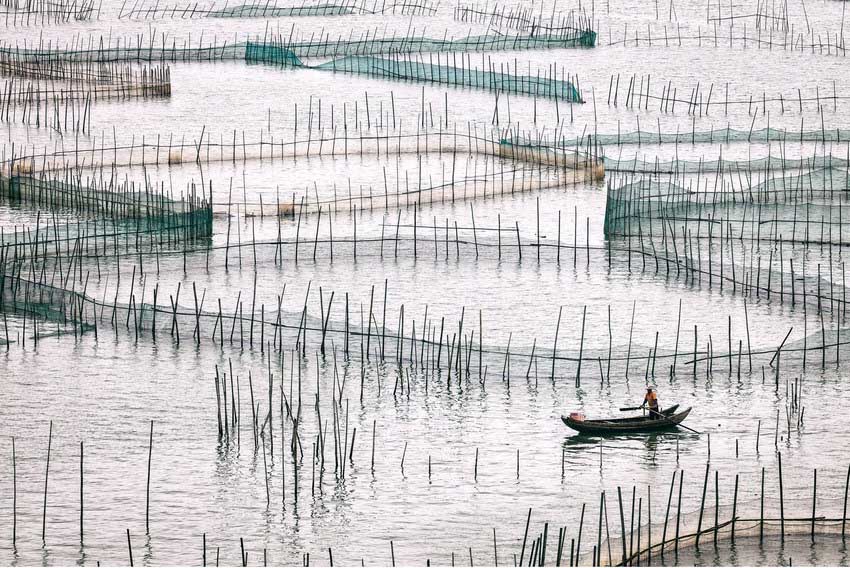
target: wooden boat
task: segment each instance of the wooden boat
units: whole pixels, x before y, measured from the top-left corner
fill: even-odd
[[[611,435],[629,433],[636,433],[651,432],[672,429],[679,425],[689,415],[691,408],[678,412],[678,404],[660,412],[663,416],[654,420],[647,416],[639,416],[623,418],[583,420],[578,420],[568,416],[562,416],[563,422],[569,427],[584,434]]]

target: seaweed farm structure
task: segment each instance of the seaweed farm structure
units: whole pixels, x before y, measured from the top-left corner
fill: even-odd
[[[430,0],[204,0],[0,0],[0,256],[0,565],[254,565],[687,566],[846,564],[850,438],[843,427],[849,355],[847,247],[850,242],[850,78],[843,71],[845,2],[724,3],[641,2],[625,5],[575,0],[444,3]],[[566,429],[569,420],[649,422],[641,405],[651,387],[663,412],[688,419],[653,431],[600,435]]]
[[[152,4],[136,3],[128,10],[119,12],[118,18],[141,20],[212,18],[259,18],[337,16],[373,14],[404,15],[411,16],[434,15],[437,11],[439,4],[432,5],[429,1],[417,2],[388,2],[384,0],[374,0],[370,3],[345,0],[337,3],[327,3],[303,2],[298,6],[285,6],[274,3],[256,1],[252,3],[216,7],[214,2],[209,6],[200,6],[196,3],[188,3],[184,6],[172,5],[164,5],[158,2]]]
[[[63,24],[75,21],[85,21],[99,18],[102,3],[96,6],[94,0],[4,0],[0,5],[0,11],[6,26],[41,26]]]
[[[593,47],[595,42],[595,32],[570,28],[550,34],[499,34],[463,35],[456,37],[428,37],[422,34],[379,36],[371,30],[356,37],[343,38],[341,34],[335,39],[327,32],[319,36],[302,32],[295,36],[295,28],[284,37],[250,36],[241,41],[213,38],[199,38],[196,47],[187,40],[178,46],[175,39],[171,42],[154,35],[142,39],[144,43],[139,43],[136,38],[116,38],[104,45],[80,38],[62,48],[46,45],[42,42],[36,47],[24,47],[19,45],[0,44],[0,57],[13,58],[19,63],[58,62],[95,63],[122,62],[168,62],[244,60],[248,42],[270,43],[280,49],[283,57],[288,51],[300,58],[413,53],[466,52]]]

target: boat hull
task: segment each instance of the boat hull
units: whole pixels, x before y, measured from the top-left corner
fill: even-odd
[[[682,411],[654,420],[645,417],[641,417],[607,420],[586,420],[578,421],[562,415],[562,421],[570,428],[584,434],[611,435],[634,433],[648,433],[675,429],[689,414],[692,408],[688,408]]]

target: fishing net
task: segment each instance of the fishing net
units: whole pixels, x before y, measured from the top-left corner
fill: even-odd
[[[669,483],[659,485],[625,487],[603,492],[582,505],[579,523],[558,531],[558,540],[553,542],[557,524],[537,522],[527,527],[522,542],[520,565],[539,566],[547,558],[553,565],[588,566],[628,565],[633,566],[668,565],[705,566],[778,564],[774,562],[755,562],[752,554],[781,552],[787,555],[807,558],[815,543],[823,543],[827,555],[814,565],[837,565],[836,559],[846,552],[840,544],[849,528],[847,521],[847,470],[796,472],[793,461],[784,473],[780,460],[778,473],[775,467],[741,471],[734,474],[711,468],[710,450],[705,467],[689,472],[676,467]],[[774,457],[785,429],[777,419],[776,432],[762,430],[754,445],[756,454],[764,452]],[[677,457],[680,433],[651,435],[646,441],[647,458],[653,461],[658,448],[675,442]],[[739,561],[711,562],[710,556],[724,549],[737,551]],[[794,421],[799,411],[798,407],[790,411]],[[599,441],[600,459],[603,442]]]
[[[70,140],[59,140],[49,147],[25,146],[20,148],[14,167],[23,167],[29,172],[63,170],[67,168],[88,169],[104,166],[149,166],[161,164],[233,162],[268,159],[288,159],[304,157],[367,155],[383,156],[413,154],[467,153],[473,155],[493,155],[524,162],[570,168],[593,168],[595,177],[602,178],[604,174],[601,161],[585,148],[552,148],[532,142],[517,143],[505,137],[502,129],[470,124],[468,128],[417,127],[407,131],[401,127],[375,127],[367,129],[320,129],[314,128],[294,136],[257,138],[239,137],[231,133],[232,138],[215,137],[208,130],[202,139],[196,142],[178,141],[169,135],[130,143],[93,141],[91,147],[80,148]],[[7,161],[2,168],[8,170],[11,166]]]
[[[496,34],[471,36],[455,39],[443,39],[420,37],[367,38],[347,41],[281,42],[280,45],[289,49],[300,57],[314,57],[416,53],[519,50],[567,48],[572,47],[594,47],[596,38],[596,32],[584,30],[566,30],[555,34],[523,35],[510,35]]]
[[[477,69],[461,68],[404,59],[389,59],[359,56],[350,56],[340,59],[336,59],[310,68],[366,75],[376,77],[470,87],[508,93],[559,99],[571,102],[584,102],[578,90],[571,82],[543,77],[521,76]]]
[[[506,6],[494,5],[459,4],[454,11],[453,18],[458,21],[484,24],[493,29],[511,29],[520,30],[532,34],[571,30],[578,32],[592,31],[592,20],[582,12],[578,13],[571,11],[567,13],[550,14],[534,13],[534,8],[524,7],[516,7],[510,8]]]
[[[714,503],[713,484],[710,478],[705,509],[677,513],[674,493],[672,505],[664,517],[656,510],[652,513],[657,516],[648,523],[645,499],[641,518],[631,518],[627,510],[625,535],[606,538],[604,525],[602,540],[596,540],[598,528],[593,526],[591,542],[583,547],[582,561],[589,563],[593,560],[593,549],[598,546],[601,551],[597,556],[597,565],[700,565],[696,559],[734,550],[743,565],[754,565],[755,561],[745,562],[746,557],[754,560],[763,555],[783,555],[801,559],[809,556],[813,543],[820,541],[825,545],[823,552],[834,551],[833,562],[826,558],[821,559],[823,564],[835,564],[842,555],[841,544],[849,526],[843,518],[843,500],[818,498],[814,510],[811,499],[784,499],[781,507],[775,487],[775,481],[764,501],[758,499],[732,502]],[[621,533],[615,502],[611,504],[609,533]]]
[[[19,174],[0,178],[0,195],[14,204],[35,207],[70,209],[79,212],[91,220],[91,229],[98,235],[98,222],[109,220],[110,226],[119,221],[124,222],[124,231],[129,225],[131,233],[163,233],[168,240],[189,240],[210,237],[212,233],[212,206],[204,199],[192,193],[185,200],[172,200],[163,194],[144,188],[139,191],[132,185],[111,185],[105,181],[100,184],[72,179],[58,180],[43,174],[37,176]],[[19,243],[16,233],[0,237],[0,246],[11,241]],[[82,238],[83,232],[78,224],[74,238]],[[114,225],[110,231],[117,231]],[[72,236],[66,232],[66,239]]]
[[[302,67],[303,64],[293,51],[276,44],[259,43],[247,42],[245,50],[245,57],[248,62],[273,64],[290,67]]]
[[[418,1],[404,0],[399,2],[383,0],[341,0],[337,2],[304,2],[299,6],[282,6],[268,0],[261,0],[217,8],[214,1],[207,5],[198,2],[181,5],[163,3],[159,0],[152,2],[144,0],[133,5],[130,9],[119,14],[119,19],[146,20],[166,19],[233,18],[309,17],[314,16],[339,16],[359,14],[374,14],[430,16],[436,13],[438,7],[427,0]]]
[[[246,61],[267,63],[288,67],[296,67],[364,75],[374,77],[470,87],[508,93],[559,99],[571,102],[584,102],[578,90],[572,82],[551,77],[527,76],[484,70],[473,67],[457,67],[441,62],[438,54],[437,63],[395,57],[391,59],[368,56],[349,56],[312,66],[305,65],[294,51],[281,45],[249,42],[246,47]]]
[[[353,5],[317,4],[291,7],[281,7],[271,6],[266,8],[256,5],[238,5],[209,11],[206,17],[221,18],[266,17],[292,17],[315,16],[327,16],[348,15],[358,13]]]
[[[496,34],[440,39],[421,36],[379,37],[366,33],[358,39],[332,39],[329,34],[274,41],[266,40],[252,40],[220,43],[215,39],[207,43],[200,42],[194,47],[185,43],[178,47],[175,42],[157,45],[158,38],[148,45],[134,43],[129,38],[123,41],[115,40],[113,46],[57,49],[45,48],[31,49],[7,44],[0,47],[0,57],[12,58],[16,63],[53,62],[57,61],[86,63],[123,62],[166,62],[245,60],[248,45],[253,43],[276,46],[289,50],[300,58],[313,57],[342,57],[356,55],[375,55],[421,53],[550,49],[577,47],[594,47],[597,33],[586,30],[564,30],[557,33],[532,35],[514,35]],[[270,63],[281,61],[261,60]]]
[[[850,229],[847,222],[850,217],[843,202],[850,188],[850,172],[846,168],[824,167],[805,173],[801,170],[795,174],[774,176],[761,181],[740,179],[736,188],[734,175],[725,180],[720,187],[715,184],[685,187],[677,183],[643,178],[617,187],[609,187],[606,198],[605,233],[610,236],[644,235],[649,236],[666,234],[672,222],[675,230],[688,229],[693,225],[731,223],[740,238],[770,238],[780,240],[784,237],[793,241],[800,237],[807,241],[834,242],[839,243]],[[824,222],[828,224],[828,233],[823,230]]]
[[[769,155],[765,157],[746,160],[731,160],[727,159],[709,160],[692,160],[678,159],[647,161],[639,158],[619,159],[608,157],[603,158],[606,170],[629,173],[666,174],[679,174],[730,173],[758,171],[784,171],[798,169],[810,169],[821,168],[842,169],[850,166],[850,161],[846,158],[829,154],[825,155],[797,158],[777,157]]]
[[[0,4],[0,14],[5,14],[7,26],[9,22],[9,15],[12,15],[13,25],[44,24],[51,24],[66,23],[72,21],[84,21],[98,18],[100,8],[95,6],[94,0],[3,0]]]
[[[330,16],[363,14],[433,15],[438,9],[428,1],[419,3],[409,2],[380,2],[374,1],[371,6],[366,2],[344,1],[340,3],[326,3],[308,4],[292,7],[283,7],[265,2],[259,2],[210,10],[204,15],[208,17],[225,18],[279,17],[323,16]]]
[[[792,131],[786,129],[768,128],[745,130],[728,127],[701,131],[693,130],[689,132],[667,132],[643,130],[639,129],[631,132],[612,134],[597,134],[592,137],[596,142],[605,145],[680,144],[748,142],[752,143],[769,142],[846,142],[850,141],[850,129],[823,129]]]

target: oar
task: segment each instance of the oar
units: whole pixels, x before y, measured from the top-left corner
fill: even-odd
[[[621,411],[626,411],[639,410],[643,408],[639,406],[637,407],[626,407],[618,409]],[[678,424],[677,426],[685,429],[697,434],[701,434],[701,432],[695,430],[687,426],[681,425],[683,424]],[[667,418],[663,414],[649,409],[649,413],[654,413],[664,418]]]
[[[683,428],[701,436],[701,432],[695,430],[687,426],[685,426],[680,423],[676,426]]]
[[[680,424],[675,425],[682,428],[683,428],[699,435],[701,435],[701,432],[699,432],[687,426],[685,426],[680,423]],[[656,411],[649,409],[649,412],[652,413],[657,414],[657,415],[662,417],[663,418],[667,418],[664,415]]]

